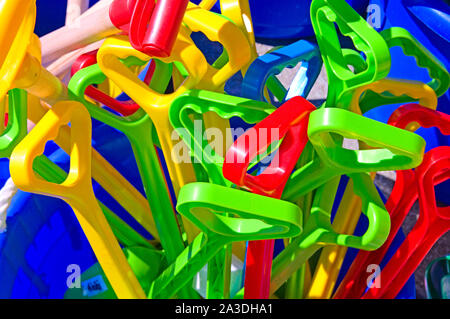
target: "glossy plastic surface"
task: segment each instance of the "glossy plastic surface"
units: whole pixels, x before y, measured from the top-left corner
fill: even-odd
[[[294,67],[301,61],[301,78],[296,79],[292,85],[296,85],[295,92],[289,92],[293,96],[301,96],[306,98],[315,82],[320,72],[322,65],[320,54],[317,46],[304,40],[301,40],[269,53],[264,54],[253,61],[246,73],[242,85],[242,92],[243,96],[256,100],[265,101],[264,90],[270,78],[278,74],[284,69],[288,67]],[[284,94],[277,94],[278,104],[274,99],[270,100],[271,104],[279,106],[287,97],[287,89],[282,90]]]
[[[307,131],[309,115],[316,108],[302,97],[294,97],[285,103],[263,120],[239,137],[227,152],[223,168],[224,176],[238,186],[259,194],[275,198],[280,198],[285,185],[300,156],[307,142]],[[247,250],[244,299],[269,298],[271,268],[272,264],[274,241],[269,241],[249,242]],[[283,140],[269,166],[258,176],[253,176],[247,173],[251,161],[256,157],[267,150],[270,145],[282,139]]]
[[[72,207],[92,247],[116,293],[121,298],[141,298],[145,296],[143,290],[134,276],[113,234],[109,225],[95,199],[92,188],[91,175],[91,132],[90,117],[87,111],[78,102],[61,102],[52,108],[27,136],[22,141],[15,149],[11,157],[10,167],[12,179],[17,186],[24,190],[58,197],[67,201]],[[69,121],[71,125],[72,140],[71,155],[71,167],[69,175],[62,184],[52,183],[37,177],[33,170],[33,160],[42,153],[45,142],[52,139],[56,136],[61,125],[66,125]]]

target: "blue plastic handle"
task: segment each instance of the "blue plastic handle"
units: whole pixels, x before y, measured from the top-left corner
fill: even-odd
[[[304,40],[300,40],[269,53],[263,55],[258,58],[251,64],[244,78],[242,85],[242,95],[247,98],[268,102],[264,96],[264,89],[269,78],[278,74],[287,67],[293,68],[300,62],[302,62],[302,67],[291,85],[291,91],[287,92],[283,101],[269,101],[275,106],[281,105],[289,93],[289,97],[298,95],[306,98],[315,82],[320,72],[322,65],[322,60],[318,46]]]

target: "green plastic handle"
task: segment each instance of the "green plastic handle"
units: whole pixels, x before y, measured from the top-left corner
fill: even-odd
[[[381,31],[380,33],[386,41],[389,48],[399,46],[404,51],[405,55],[415,57],[418,66],[426,68],[432,80],[426,85],[430,86],[435,92],[438,97],[442,96],[448,89],[450,85],[450,76],[444,65],[425,47],[405,29],[398,27],[394,27]]]
[[[374,250],[378,248],[385,242],[390,230],[390,217],[369,175],[365,173],[348,174],[348,176],[353,180],[357,196],[361,198],[362,204],[362,212],[368,217],[368,227],[365,233],[361,236],[348,235],[335,232],[330,221],[332,207],[339,182],[339,178],[334,178],[329,182],[318,188],[315,193],[310,215],[306,221],[302,234],[293,240],[275,259],[273,263],[270,292],[272,294],[276,292],[298,269],[321,248],[327,245],[338,245],[367,250]],[[242,291],[235,297],[240,298]]]
[[[233,185],[228,180],[223,177],[222,169],[223,157],[216,153],[209,143],[204,133],[205,128],[202,121],[203,115],[208,112],[214,112],[220,117],[228,119],[232,116],[237,116],[249,123],[257,123],[268,115],[267,109],[271,110],[275,109],[268,104],[207,91],[195,90],[187,92],[174,100],[169,111],[169,119],[172,125],[185,142],[185,145],[189,145],[191,153],[194,154],[194,159],[199,163],[195,170],[197,174],[202,172],[206,172],[206,181],[210,181],[215,184],[226,186]],[[211,261],[208,265],[208,281],[207,298],[214,298],[221,297],[228,292],[229,283],[222,283],[221,277],[226,281],[229,276],[229,265],[226,265],[226,261],[231,262],[231,246],[226,246],[224,250],[216,255],[215,262]],[[215,136],[215,140],[225,141],[221,131],[216,131],[220,136]],[[225,286],[224,293],[221,293],[221,288]],[[231,134],[226,134],[226,138],[230,138]],[[223,149],[223,145],[219,145],[218,149]],[[201,123],[199,128],[197,123]]]
[[[203,134],[204,127],[202,124],[202,133],[197,131],[191,116],[194,115],[194,120],[201,120],[201,116],[207,112],[213,112],[224,119],[229,119],[233,117],[238,117],[249,124],[253,124],[262,120],[275,110],[275,107],[267,103],[203,90],[190,90],[175,99],[172,103],[169,112],[169,118],[172,125],[179,135],[190,148],[198,162],[200,162],[207,173],[211,182],[219,185],[228,186],[233,184],[223,177],[222,170],[224,159],[214,151]]]
[[[312,24],[327,72],[329,86],[326,106],[334,107],[341,105],[349,105],[351,98],[351,92],[356,88],[373,82],[387,76],[390,70],[390,54],[386,42],[380,34],[375,30],[344,0],[313,0],[310,11]],[[364,53],[366,58],[367,66],[363,71],[355,73],[348,68],[348,64],[340,44],[335,25],[336,24],[343,35],[351,38],[356,49]]]
[[[153,282],[148,295],[151,298],[170,298],[194,276],[221,248],[230,243],[237,241],[258,240],[284,238],[296,236],[302,231],[302,213],[298,206],[291,203],[218,185],[203,183],[191,183],[181,188],[176,209],[203,231],[194,240],[166,270]]]
[[[318,156],[308,163],[294,172],[291,176],[282,198],[292,201],[296,201],[302,196],[322,185],[334,177],[345,174],[408,169],[416,167],[422,162],[425,146],[425,140],[417,134],[382,123],[343,109],[323,107],[311,113],[309,121],[308,136]],[[359,140],[377,149],[359,150],[350,150],[342,147],[342,137]]]
[[[431,79],[431,81],[426,84],[433,89],[438,97],[442,96],[448,89],[450,85],[450,75],[443,64],[425,47],[405,29],[398,27],[393,27],[380,32],[381,35],[385,40],[389,48],[400,47],[403,51],[405,55],[414,57],[418,66],[426,68]],[[405,95],[398,97],[387,94],[380,94],[368,91],[360,102],[361,110],[364,113],[377,106],[391,104],[406,103],[416,101],[412,98]]]

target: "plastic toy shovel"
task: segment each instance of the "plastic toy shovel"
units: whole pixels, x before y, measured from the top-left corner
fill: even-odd
[[[15,184],[23,190],[56,197],[63,199],[72,207],[104,271],[116,294],[120,298],[144,298],[145,294],[129,265],[106,219],[96,201],[92,186],[91,175],[91,120],[89,114],[79,102],[59,102],[52,108],[14,150],[11,156],[10,166],[11,176]],[[60,184],[48,182],[37,176],[33,170],[33,162],[43,151],[46,142],[56,137],[61,126],[71,122],[71,163],[70,172],[65,181]]]
[[[27,134],[27,114],[33,114],[36,109],[36,105],[31,102],[32,96],[27,97],[27,93],[20,89],[14,89],[9,92],[8,101],[9,116],[7,128],[0,137],[0,157],[5,158],[9,158],[16,145],[18,145]],[[100,207],[108,220],[114,233],[121,244],[128,246],[139,245],[145,247],[150,247],[149,243],[129,226],[119,218],[104,205],[99,201]],[[58,166],[50,161],[44,156],[39,156],[33,164],[33,168],[40,176],[49,181],[54,182],[61,182],[65,180],[67,176],[66,172]],[[131,211],[138,213],[138,198],[133,197],[125,190],[127,187],[121,183],[120,175],[113,169],[106,167],[104,162],[100,162],[96,165],[102,165],[110,174],[102,177],[105,179],[118,181],[111,182],[116,188],[120,187],[128,200],[132,198],[134,210]],[[64,139],[65,134],[60,131],[59,140]],[[140,209],[148,214],[148,205],[145,209]],[[99,159],[93,155],[93,163]],[[28,108],[29,112],[27,112],[27,102],[32,106]],[[103,180],[96,175],[93,179]],[[117,194],[110,193],[115,199]],[[120,197],[118,200],[119,203],[123,202]],[[128,206],[124,208],[131,210]]]
[[[217,185],[204,183],[192,183],[183,187],[180,191],[177,207],[178,211],[203,231],[194,240],[166,270],[152,283],[149,293],[149,298],[170,298],[182,287],[212,258],[226,245],[236,241],[258,240],[282,238],[286,238],[298,235],[301,231],[301,222],[302,218],[300,209],[295,204]]]
[[[231,186],[230,182],[223,176],[222,169],[224,158],[215,151],[223,149],[224,145],[231,145],[234,141],[228,142],[229,136],[234,134],[227,134],[225,139],[221,130],[215,128],[202,132],[206,125],[205,115],[209,113],[224,119],[235,117],[242,119],[246,123],[256,123],[267,117],[274,109],[270,104],[218,93],[202,90],[190,90],[177,98],[172,102],[169,113],[170,122],[174,128],[183,139],[186,145],[189,145],[190,152],[194,154],[194,159],[202,165],[197,166],[196,175],[218,185]],[[223,254],[216,255],[215,262],[208,263],[208,277],[207,296],[213,298],[218,296],[227,298],[229,291],[229,285],[231,262],[231,246],[226,246]],[[242,247],[243,241],[235,244],[233,248],[236,253],[242,252],[240,258],[244,259],[245,247]],[[214,136],[213,142],[209,143],[208,139]],[[239,128],[235,128],[238,133]],[[214,142],[216,147],[212,147]]]
[[[142,110],[138,111],[135,115],[127,117],[118,116],[87,101],[84,96],[85,89],[90,85],[102,83],[106,78],[97,64],[78,71],[69,84],[69,92],[86,107],[92,116],[94,118],[124,133],[129,139],[133,149],[142,180],[149,204],[151,208],[153,217],[155,221],[161,243],[167,255],[167,261],[171,264],[184,248],[183,242],[166,184],[152,140],[153,124],[148,115]],[[124,63],[128,65],[132,63],[135,58],[130,58]]]
[[[375,30],[344,0],[313,0],[310,7],[311,20],[325,67],[326,67],[329,85],[326,106],[330,107],[334,107],[348,104],[351,92],[359,86],[365,85],[386,77],[390,69],[390,55],[388,47],[382,36]],[[341,46],[335,25],[337,26],[343,35],[351,38],[357,50],[363,52],[367,62],[366,68],[356,74],[352,72],[348,66],[348,61],[345,57],[345,53]]]
[[[360,298],[367,287],[364,280],[360,281],[361,275],[366,273],[367,265],[380,263],[410,210],[412,206],[419,196],[417,189],[418,178],[417,173],[424,170],[401,170],[397,171],[397,179],[390,197],[386,203],[386,207],[390,213],[392,222],[392,228],[386,243],[375,252],[359,252],[336,292],[333,298]],[[445,134],[449,134],[449,122],[448,115],[413,104],[409,104],[400,107],[391,116],[389,123],[400,128],[410,127],[412,122],[420,126],[429,127],[437,126]],[[437,184],[442,180],[437,178],[433,180],[433,184]],[[424,160],[421,166],[431,162]],[[421,216],[426,213],[421,210]],[[400,267],[400,263],[397,263],[397,267]],[[440,162],[436,160],[436,165]]]
[[[436,108],[437,100],[434,90],[422,82],[403,81],[388,79],[383,79],[364,86],[360,87],[354,91],[351,103],[349,109],[354,112],[360,114],[367,111],[359,105],[361,94],[368,90],[378,93],[389,92],[393,97],[406,96],[419,100],[421,104],[430,108]],[[330,298],[331,296],[347,251],[347,247],[339,246],[329,246],[322,250],[307,297],[314,298]],[[360,218],[361,206],[361,202],[358,197],[354,194],[352,181],[349,181],[336,214],[335,220],[342,220],[342,223],[333,223],[334,228],[338,231],[342,232],[353,233]],[[371,148],[366,145],[362,144],[359,148]],[[339,218],[340,214],[344,214],[346,218]],[[375,173],[371,173],[372,179],[375,179]],[[415,124],[411,122],[408,127]]]
[[[250,190],[255,193],[277,198],[281,197],[282,191],[307,141],[307,131],[309,115],[316,108],[302,97],[295,97],[285,103],[263,120],[239,137],[227,152],[223,168],[223,175],[237,185]],[[248,246],[247,253],[244,298],[269,298],[269,293],[271,269],[274,241],[251,241]],[[268,167],[258,176],[249,175],[247,171],[251,160],[263,152],[273,143],[283,139],[276,156]]]

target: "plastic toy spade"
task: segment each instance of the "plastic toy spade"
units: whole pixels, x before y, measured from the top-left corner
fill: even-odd
[[[170,298],[182,287],[212,258],[225,246],[236,241],[258,240],[282,238],[286,238],[298,235],[301,231],[301,211],[297,206],[291,203],[212,184],[202,183],[191,183],[181,189],[178,200],[177,210],[203,231],[194,240],[166,270],[152,283],[149,293],[149,298]]]
[[[366,283],[362,283],[355,279],[365,270],[368,264],[380,263],[390,245],[415,201],[421,196],[416,186],[419,181],[418,173],[421,172],[428,174],[428,169],[431,173],[435,169],[427,168],[426,165],[440,165],[441,161],[437,160],[443,151],[436,151],[435,155],[424,155],[429,159],[421,164],[422,169],[417,168],[415,171],[409,170],[401,170],[397,171],[397,179],[392,192],[386,204],[386,207],[390,213],[392,221],[392,230],[385,244],[378,250],[372,253],[364,252],[360,252],[352,264],[345,277],[335,294],[333,298],[360,298],[366,289]],[[400,128],[406,128],[412,123],[417,123],[421,126],[426,127],[438,127],[443,134],[450,134],[449,127],[450,119],[443,113],[427,109],[421,106],[413,104],[408,104],[397,109],[390,118],[389,123]],[[437,177],[432,180],[433,185],[436,185],[443,181],[445,170],[443,167],[442,171],[434,173]],[[432,218],[426,215],[433,207],[435,201],[430,201],[428,205],[432,208],[425,210],[421,210],[420,218]],[[389,288],[397,292],[403,287],[404,281],[402,285],[392,286]],[[407,251],[405,251],[406,255],[401,255],[406,257],[415,251],[412,247]],[[401,261],[394,258],[399,269],[406,260]],[[386,271],[388,277],[385,284],[389,283],[393,276]],[[420,226],[416,224],[419,232],[423,232],[425,225]],[[428,189],[431,195],[435,193],[433,190]],[[425,201],[421,200],[421,205],[425,205]],[[402,271],[408,272],[410,269],[402,269]],[[444,166],[436,166],[437,169]],[[413,243],[410,238],[408,242]],[[421,175],[421,179],[426,177]],[[436,160],[432,160],[434,156]],[[445,225],[445,221],[441,224]],[[414,244],[419,244],[419,241]]]
[[[126,247],[124,249],[133,271],[139,278],[148,275],[148,267],[142,267],[145,262],[151,263],[153,270],[160,261],[155,259],[158,254],[155,249],[143,238],[99,201],[98,204],[101,208],[114,234],[119,242]],[[0,142],[1,148],[0,157],[10,157],[11,153],[14,148],[25,136],[27,132],[27,93],[20,89],[14,89],[9,92],[9,116],[7,129],[0,138]],[[49,182],[62,183],[67,177],[67,173],[58,166],[43,156],[38,156],[33,163],[33,168],[37,174]],[[33,111],[32,117],[34,117],[36,105],[32,104]],[[59,140],[63,138],[64,134],[60,131]],[[92,156],[95,162],[96,157]]]
[[[405,95],[414,98],[429,108],[436,108],[437,102],[436,93],[427,85],[420,82],[414,82],[389,79],[383,79],[354,90],[352,101],[350,105],[350,110],[359,114],[364,113],[360,108],[359,102],[362,93],[367,90],[371,90],[377,93],[388,92],[394,96],[401,96]],[[317,265],[307,297],[312,298],[330,298],[331,296],[348,248],[341,246],[329,246],[323,249]],[[336,214],[335,220],[340,220],[339,224],[334,221],[333,226],[336,231],[349,233],[353,233],[360,217],[361,207],[361,201],[354,193],[353,181],[349,181]],[[366,144],[359,145],[360,149],[370,149]],[[414,123],[408,124],[408,130],[412,130]],[[375,174],[371,173],[372,179],[375,178]]]
[[[202,90],[190,90],[176,98],[170,107],[169,116],[171,124],[189,147],[195,158],[202,166],[205,171],[210,182],[224,186],[231,186],[232,184],[223,176],[222,169],[224,159],[209,145],[205,134],[198,134],[194,121],[199,119],[204,114],[208,112],[213,112],[224,119],[228,119],[232,117],[237,117],[249,124],[253,124],[261,121],[276,109],[268,103]]]
[[[205,179],[215,184],[226,186],[231,186],[230,182],[224,178],[222,171],[222,167],[224,160],[215,150],[208,141],[208,133],[203,131],[204,115],[212,112],[217,116],[224,119],[228,119],[232,117],[238,117],[248,123],[253,124],[265,118],[274,108],[270,104],[202,90],[191,90],[181,95],[172,102],[169,113],[170,122],[175,129],[189,147],[196,161],[201,164],[202,171],[196,172],[199,177],[206,173]],[[217,257],[217,262],[208,264],[208,275],[209,281],[214,282],[207,291],[208,296],[210,291],[224,291],[223,295],[228,293],[229,265],[231,258],[230,246],[226,246],[223,258]],[[214,142],[223,141],[224,136],[221,131],[216,130],[215,134],[220,132],[220,136],[215,136]],[[224,145],[219,145],[216,149],[222,149]],[[214,271],[212,264],[218,265]],[[196,123],[201,123],[200,130]],[[220,274],[223,274],[223,281]]]
[[[131,98],[147,112],[155,126],[157,133],[173,185],[176,196],[181,185],[195,181],[195,175],[191,163],[175,163],[174,157],[172,157],[172,151],[175,144],[171,134],[173,130],[168,119],[168,113],[170,105],[173,99],[194,86],[206,72],[205,64],[199,64],[185,63],[189,59],[194,58],[203,59],[201,52],[193,45],[187,34],[187,30],[182,27],[179,34],[179,39],[175,44],[172,55],[168,58],[162,59],[163,62],[168,63],[175,61],[179,61],[183,63],[189,72],[189,77],[173,93],[167,94],[162,94],[155,91],[150,88],[144,83],[127,67],[119,60],[132,56],[136,57],[143,61],[148,61],[151,57],[133,49],[125,37],[108,38],[100,49],[98,55],[98,63],[104,74],[120,87]],[[195,229],[189,229],[189,225],[184,226],[189,235],[191,241],[196,232]]]
[[[356,194],[362,199],[362,211],[368,217],[369,225],[365,234],[359,237],[335,232],[331,224],[330,217],[330,213],[339,179],[335,178],[332,182],[327,183],[320,187],[316,190],[310,215],[304,227],[304,232],[300,236],[293,239],[290,243],[275,259],[273,263],[270,291],[271,294],[275,293],[282,284],[319,249],[325,245],[339,245],[367,250],[375,250],[383,244],[389,234],[390,224],[389,215],[385,208],[369,175],[364,173],[347,174],[353,181]]]
[[[435,199],[434,190],[435,181],[445,181],[450,179],[450,172],[448,168],[450,164],[450,147],[446,146],[442,146],[433,149],[425,154],[423,165],[419,166],[416,171],[418,181],[419,203],[421,207],[421,212],[418,220],[414,228],[407,236],[399,248],[394,256],[382,270],[379,277],[382,286],[389,287],[378,289],[371,288],[363,295],[362,299],[370,299],[377,298],[390,299],[395,298],[409,278],[420,264],[436,241],[450,229],[450,207],[437,207]]]
[[[301,97],[294,97],[285,103],[263,120],[239,137],[227,152],[223,168],[224,176],[239,186],[256,193],[275,198],[280,198],[285,185],[300,156],[308,140],[307,133],[309,114],[317,108]],[[244,299],[269,298],[270,278],[274,243],[273,239],[266,241],[251,241],[248,245],[247,252]],[[259,176],[253,176],[247,173],[251,161],[266,150],[271,144],[282,140],[275,157],[267,168]]]
[[[224,87],[227,80],[236,73],[250,63],[251,59],[251,49],[246,37],[242,31],[231,21],[221,16],[209,11],[196,7],[189,7],[186,12],[184,22],[191,32],[202,32],[212,41],[218,42],[223,46],[223,50],[226,54],[227,58],[221,63],[217,63],[213,66],[206,62],[207,71],[195,88],[223,92]],[[204,63],[192,57],[187,63]]]
[[[7,129],[0,138],[1,149],[0,156],[2,157],[9,158],[16,145],[21,142],[26,135],[27,129],[27,100],[31,107],[28,108],[31,121],[35,121],[37,117],[41,119],[37,111],[40,104],[36,105],[32,96],[27,97],[27,93],[20,89],[14,89],[9,92],[9,117]],[[128,191],[128,185],[123,177],[118,173],[98,154],[93,150],[92,162],[94,167],[104,167],[107,172],[100,170],[96,170],[94,177],[107,191],[111,191],[111,195],[121,203],[125,202],[122,198],[132,199],[133,205],[123,206],[128,210],[133,211],[133,215],[137,216],[140,211],[148,212],[148,206],[141,209],[139,205],[140,201],[138,197]],[[150,247],[150,244],[119,218],[104,205],[100,201],[99,203],[117,238],[123,245],[128,246],[139,245],[145,247]],[[57,182],[63,182],[67,174],[55,164],[42,156],[36,159],[33,167],[37,173],[48,181]],[[67,150],[65,146],[70,144],[65,133],[69,133],[63,127],[57,139],[59,144]],[[113,191],[116,188],[120,188],[122,193],[122,197]],[[102,183],[105,180],[110,180],[109,184]],[[113,183],[115,187],[107,187]],[[43,114],[47,111],[43,109]]]
[[[395,101],[396,98],[408,99],[416,101],[423,106],[432,109],[436,109],[438,103],[436,94],[432,88],[426,84],[418,81],[412,81],[392,79],[386,78],[358,88],[354,90],[350,104],[348,109],[355,113],[364,114],[374,108],[380,106],[388,104]],[[362,105],[361,102],[367,94],[376,96],[372,94],[381,94],[384,93],[389,93],[390,97],[385,104],[383,98],[375,101],[372,101],[370,105]],[[379,104],[375,102],[384,103],[384,104]],[[407,129],[412,131],[412,128]]]
[[[221,11],[222,15],[232,20],[236,26],[238,26],[246,37],[250,46],[251,57],[249,63],[241,70],[244,77],[251,62],[255,60],[258,56],[257,52],[253,27],[252,19],[248,0],[220,0]],[[202,1],[198,6],[203,7],[202,4],[206,1]],[[205,8],[209,11],[211,9]]]
[[[207,71],[206,62],[202,54],[193,43],[189,36],[189,30],[182,26],[171,56],[160,61],[167,63],[178,61],[184,65],[189,75],[185,80],[172,94],[162,94],[153,90],[146,85],[128,68],[119,60],[134,56],[145,62],[152,58],[132,49],[125,37],[109,38],[99,50],[98,58],[99,64],[103,72],[148,113],[155,126],[158,137],[176,196],[181,186],[197,180],[191,162],[179,161],[178,154],[172,154],[176,143],[172,133],[174,133],[168,118],[169,109],[173,99],[195,86],[203,78]],[[193,239],[197,231],[188,221],[184,219],[183,224],[188,236],[189,242]],[[196,64],[188,61],[196,61],[201,62]]]
[[[103,82],[106,78],[101,71],[98,65],[97,64],[78,71],[69,83],[69,92],[86,107],[90,113],[92,117],[124,133],[129,139],[133,149],[149,204],[151,208],[153,217],[155,221],[161,243],[167,255],[166,258],[169,263],[173,262],[180,253],[184,249],[184,245],[174,212],[163,174],[152,140],[153,124],[148,115],[142,111],[137,113],[133,116],[127,117],[120,117],[87,101],[84,96],[85,89],[90,85]],[[127,66],[133,63],[142,63],[142,61],[132,61],[136,58],[130,58],[124,62]]]
[[[91,134],[90,115],[79,102],[59,102],[52,108],[14,150],[10,163],[11,176],[15,184],[25,191],[48,195],[63,199],[72,207],[104,271],[116,294],[120,298],[144,298],[145,294],[127,262],[113,233],[95,198],[92,187],[91,174]],[[61,184],[49,182],[35,175],[33,168],[33,162],[42,152],[47,141],[56,137],[61,126],[71,122],[71,165],[69,175]]]
[[[143,195],[125,178],[98,152],[92,148],[92,173],[93,179],[99,183],[119,204],[157,240],[159,240],[159,236],[156,227],[155,223],[151,215],[151,211],[147,201]],[[33,123],[37,124],[48,111],[50,109],[42,105],[38,99],[32,96],[28,97],[30,107],[28,113],[29,118]],[[62,126],[58,137],[54,140],[57,145],[63,149],[66,153],[70,153],[70,130],[69,126]]]
[[[246,36],[233,22],[224,17],[198,7],[189,7],[186,12],[184,22],[191,32],[203,32],[211,41],[215,41],[219,43],[223,46],[223,54],[211,65],[206,62],[206,72],[195,86],[196,89],[201,89],[220,92],[224,92],[225,83],[229,79],[236,73],[245,69],[250,62],[252,57],[250,45]],[[229,127],[229,122],[221,118],[210,112],[205,115],[205,123],[207,127],[219,128],[224,135]],[[188,63],[205,63],[206,59],[198,60],[191,58]],[[221,149],[222,154],[226,153],[226,149]]]
[[[188,77],[174,93],[165,95],[156,93],[143,86],[142,82],[118,61],[117,57],[124,58],[133,54],[143,60],[147,60],[151,57],[137,54],[123,38],[108,39],[99,51],[98,60],[100,66],[105,74],[115,82],[149,114],[155,124],[164,154],[166,159],[172,159],[171,153],[174,143],[169,134],[172,130],[168,119],[167,112],[172,100],[186,91],[195,87],[207,88],[216,90],[223,86],[226,80],[246,63],[250,54],[239,55],[235,49],[229,50],[229,62],[217,70],[208,65],[203,55],[195,46],[189,36],[191,31],[182,26],[179,35],[179,39],[175,44],[172,56],[161,60],[165,62],[181,62],[187,71]],[[174,182],[175,193],[178,192],[179,187],[195,179],[192,166],[185,163],[174,164],[172,160],[168,160],[169,172]],[[215,29],[208,35],[213,39],[233,30],[241,34],[243,45],[248,46],[244,36],[240,30],[231,25],[229,21],[219,28],[220,32]],[[219,42],[224,43],[225,48],[234,48],[233,38],[218,38]],[[207,14],[195,8],[187,11],[193,14]],[[238,37],[235,43],[240,43]],[[196,28],[192,21],[192,28]]]
[[[138,104],[131,100],[125,101],[126,102],[119,101],[104,92],[108,89],[109,81],[105,81],[97,84],[102,87],[102,89],[94,87],[93,85],[88,86],[85,91],[85,95],[98,102],[125,116],[133,115],[140,107]],[[155,70],[157,62],[151,60],[143,82],[149,85],[152,79],[153,75],[160,80],[158,81],[153,81],[153,87],[158,91],[163,92],[165,91],[170,80],[171,75],[172,65],[166,65],[160,62],[158,65],[158,71]],[[98,50],[96,50],[79,56],[72,66],[72,78],[79,70],[98,63],[96,57]],[[104,89],[103,86],[107,86]]]
[[[414,57],[418,66],[426,68],[431,79],[431,80],[427,85],[433,89],[437,97],[442,96],[448,89],[450,85],[450,75],[440,61],[436,58],[405,29],[398,27],[394,27],[392,28],[381,31],[380,34],[386,42],[389,48],[396,47],[400,47],[403,51],[405,55]],[[411,97],[405,96],[392,96],[383,92],[377,92],[377,95],[372,92],[367,92],[360,102],[361,107],[366,109],[375,105],[381,105],[412,102]]]
[[[390,289],[380,289],[380,291],[368,290],[362,298],[394,298],[407,281],[407,276],[412,274],[437,240],[450,229],[450,207],[437,207],[434,191],[434,186],[449,179],[450,147],[441,146],[426,152],[423,163],[415,171],[420,209],[419,219],[398,250],[396,254],[382,270],[384,278],[380,277],[382,284],[386,284]],[[427,109],[415,104],[409,104],[398,109],[391,117],[389,123],[399,127],[405,127],[410,123],[414,121],[426,128],[431,127],[437,127],[444,135],[450,135],[450,116],[440,112]]]

